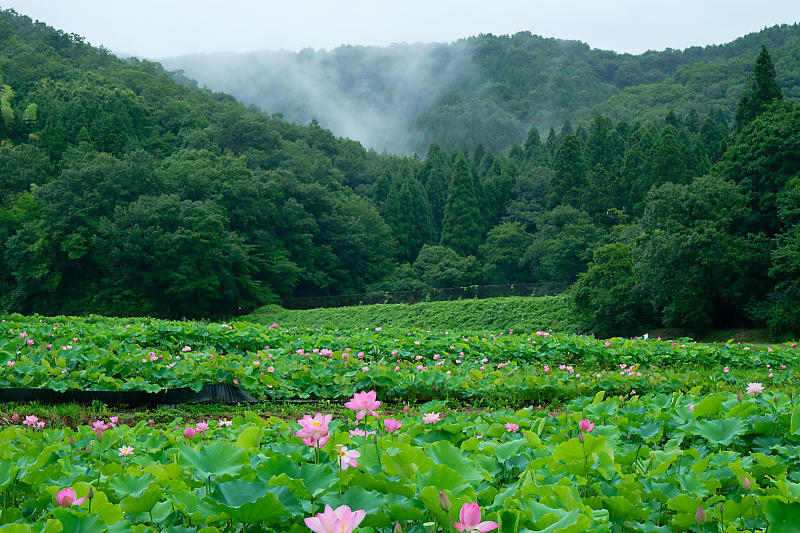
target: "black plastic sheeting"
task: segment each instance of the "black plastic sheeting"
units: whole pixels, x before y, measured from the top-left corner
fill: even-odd
[[[91,404],[96,401],[109,405],[147,406],[170,405],[176,405],[186,403],[223,403],[227,404],[248,403],[258,403],[256,399],[232,385],[223,384],[205,385],[200,391],[196,392],[189,388],[180,388],[164,390],[157,393],[150,393],[142,391],[113,391],[69,390],[62,392],[46,389],[24,388],[8,388],[0,389],[0,403],[7,402],[37,402],[49,404],[66,403]]]

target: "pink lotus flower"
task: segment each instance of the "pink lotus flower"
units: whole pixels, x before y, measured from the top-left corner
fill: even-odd
[[[277,329],[279,326],[274,322],[273,324],[269,326],[269,329]]]
[[[762,383],[757,382],[752,382],[748,384],[746,390],[746,394],[751,395],[756,395],[764,392],[764,388]]]
[[[366,392],[355,393],[353,398],[343,405],[356,412],[356,419],[361,420],[368,414],[371,416],[379,416],[376,411],[380,406],[381,402],[376,400],[376,392],[373,390]]]
[[[21,416],[17,413],[13,413],[12,417],[12,421],[17,422],[15,421],[19,421],[20,417]]]
[[[39,420],[37,416],[31,415],[26,415],[25,419],[23,422],[24,425],[34,427],[36,426]]]
[[[355,528],[359,525],[366,515],[366,510],[359,510],[352,512],[348,505],[343,505],[334,510],[327,503],[324,512],[312,517],[304,519],[306,526],[316,533],[352,533]]]
[[[491,531],[499,527],[498,523],[491,521],[487,521],[481,522],[481,511],[479,505],[476,503],[464,503],[460,511],[459,518],[460,522],[452,522],[458,532],[464,531],[470,533],[476,532],[481,533]]]
[[[702,506],[698,506],[698,508],[695,517],[698,524],[703,525],[707,520],[707,515]]]
[[[70,487],[59,490],[56,496],[56,500],[59,506],[64,507],[69,507],[73,505],[81,505],[86,499],[86,497],[81,498],[77,498],[75,491]]]
[[[507,431],[508,432],[512,432],[516,433],[519,429],[519,425],[514,423],[509,422],[505,424]]]
[[[355,450],[350,450],[345,446],[340,446],[338,452],[338,463],[341,470],[345,470],[349,467],[358,468],[358,464],[356,458],[360,457],[361,453]]]
[[[579,427],[580,431],[587,433],[591,432],[595,426],[596,425],[589,420],[587,419],[582,419],[579,423]]]
[[[226,420],[228,419],[224,419],[219,421],[218,420],[217,427],[225,427],[230,426],[232,425],[232,421]]]
[[[384,425],[387,432],[391,433],[399,429],[403,424],[393,418],[389,418],[384,420]]]
[[[95,432],[97,440],[102,440],[104,432],[110,427],[102,420],[98,420],[91,423],[92,427],[89,432]]]
[[[196,433],[195,429],[189,426],[187,426],[183,431],[182,433],[185,438],[190,439],[194,437]]]
[[[15,365],[15,360],[9,360],[11,361],[7,361],[7,363],[6,363],[8,367],[14,367]]]
[[[210,428],[206,422],[200,422],[196,424],[195,428],[194,428],[196,433],[201,433],[206,431]]]
[[[111,417],[110,416],[110,421],[109,426],[112,427],[116,427],[119,421],[119,418],[115,416]]]
[[[119,449],[119,456],[128,456],[133,455],[134,449],[133,447],[126,445],[125,445],[120,448]]]
[[[295,433],[295,436],[300,437],[307,446],[314,446],[319,447],[325,444],[329,439],[329,424],[333,416],[332,414],[324,415],[318,412],[313,418],[307,414],[301,419],[296,421],[303,427]]]
[[[429,424],[437,422],[441,420],[440,417],[439,413],[425,413],[423,416],[423,421],[425,424]]]

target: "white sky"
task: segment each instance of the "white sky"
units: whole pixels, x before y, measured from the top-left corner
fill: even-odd
[[[695,45],[720,44],[771,25],[800,22],[800,0],[397,0],[390,2],[375,0],[136,0],[0,0],[0,5],[67,32],[82,35],[93,45],[102,45],[115,52],[153,58],[192,53],[273,49],[299,50],[305,47],[330,49],[342,44],[377,45],[405,42],[448,42],[480,33],[509,34],[524,30],[547,37],[581,40],[596,48],[635,53],[669,47],[679,49]]]

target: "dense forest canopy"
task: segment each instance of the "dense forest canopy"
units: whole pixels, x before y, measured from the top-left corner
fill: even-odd
[[[550,127],[544,135],[530,106],[496,134],[508,134],[509,147],[479,142],[480,137],[429,143],[424,157],[378,154],[355,141],[337,137],[314,121],[304,127],[175,78],[156,63],[117,57],[12,11],[0,11],[0,239],[3,245],[0,279],[1,307],[22,312],[203,317],[227,316],[287,297],[494,283],[557,281],[575,283],[569,294],[586,331],[605,335],[627,333],[660,324],[698,330],[714,326],[767,323],[776,335],[800,332],[800,107],[796,102],[800,82],[786,48],[798,26],[773,28],[722,47],[606,58],[610,66],[619,58],[639,75],[652,71],[653,83],[668,84],[683,71],[693,71],[700,94],[726,76],[725,103],[698,98],[667,100],[636,116],[636,105],[625,104],[621,70],[584,82],[596,93],[614,85],[620,107]],[[569,45],[520,33],[510,39],[481,36],[458,44],[525,48],[524,42],[542,43],[570,56],[600,59],[602,54],[576,42]],[[470,128],[430,115],[435,132],[487,133],[478,122]],[[570,83],[536,86],[550,100]],[[496,62],[497,79],[505,79],[515,65]],[[597,103],[570,93],[586,113]],[[471,110],[486,109],[483,102],[463,100],[460,105]],[[576,70],[552,67],[574,81]],[[785,56],[773,63],[771,43]]]
[[[542,37],[526,32],[499,36],[485,34],[446,44],[399,44],[386,47],[342,46],[329,51],[305,49],[297,53],[277,51],[180,56],[160,60],[167,69],[180,69],[199,84],[234,95],[239,100],[298,123],[307,124],[313,119],[340,135],[360,140],[365,146],[394,153],[425,153],[433,141],[450,150],[482,144],[495,153],[522,142],[533,123],[545,134],[551,126],[558,130],[566,121],[576,124],[589,121],[598,113],[616,120],[660,125],[670,109],[680,115],[719,109],[731,121],[752,65],[762,44],[766,44],[777,69],[778,81],[789,98],[800,98],[800,24],[770,27],[727,44],[631,55],[595,49],[584,43]]]

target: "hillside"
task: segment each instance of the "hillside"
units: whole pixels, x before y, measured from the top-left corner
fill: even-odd
[[[252,308],[283,295],[353,290],[380,278],[393,268],[391,231],[368,201],[354,193],[349,186],[362,181],[373,182],[384,169],[398,165],[400,159],[365,151],[358,142],[338,138],[316,125],[298,126],[241,105],[228,95],[187,88],[173,81],[157,63],[119,59],[107,51],[86,45],[80,36],[63,33],[10,11],[0,11],[0,103],[3,107],[0,128],[0,237],[4,251],[0,280],[3,307],[25,312],[81,313],[90,310],[111,314],[152,314],[160,316],[218,316]]]
[[[589,122],[598,111],[615,119],[659,123],[670,109],[680,115],[717,108],[731,120],[737,102],[745,90],[747,74],[763,43],[769,48],[779,73],[778,81],[787,97],[800,98],[800,24],[771,27],[722,45],[630,55],[595,49],[582,42],[544,38],[524,31],[511,36],[480,35],[448,44],[400,44],[387,47],[344,46],[328,51],[307,49],[297,53],[270,51],[236,54],[193,55],[161,59],[166,69],[179,69],[202,85],[234,95],[243,102],[259,106],[269,113],[279,113],[290,121],[306,124],[315,119],[335,133],[362,141],[367,146],[396,153],[425,153],[433,140],[452,150],[483,143],[494,153],[522,141],[533,123],[544,135],[551,126],[558,131],[565,122]]]
[[[779,53],[797,27],[783,27],[721,47],[622,58],[666,88],[671,83],[657,72],[679,77],[703,69],[703,59],[731,64],[729,86],[741,86],[741,94],[729,94],[735,114],[716,107],[659,114],[656,99],[648,109],[625,103],[626,121],[609,112],[541,136],[536,127],[501,154],[480,143],[453,150],[431,142],[424,158],[381,155],[352,140],[337,137],[315,122],[302,127],[197,86],[185,76],[168,74],[158,63],[122,59],[11,11],[0,11],[0,306],[5,312],[208,318],[243,314],[283,298],[503,284],[555,282],[574,285],[568,294],[577,315],[572,322],[602,336],[634,334],[653,327],[680,328],[695,333],[714,328],[768,327],[776,338],[800,331],[800,287],[797,258],[800,247],[800,116],[792,61],[773,62],[765,45],[745,68],[748,45],[774,33]],[[582,69],[603,55],[579,43],[565,44],[521,34],[512,38],[481,37],[462,42],[462,48],[485,42],[487,56],[538,41],[570,57],[584,57]],[[442,115],[431,122],[447,144],[450,135],[484,135],[488,131],[477,122],[465,130]],[[635,97],[634,89],[620,89],[624,77],[611,55],[600,79],[615,87],[617,101]],[[586,110],[600,102],[591,93],[569,105]],[[517,136],[515,125],[499,125],[494,138]],[[698,90],[719,91],[713,83],[696,79]],[[686,103],[679,96],[663,101],[664,109]],[[509,91],[522,86],[506,81]]]

